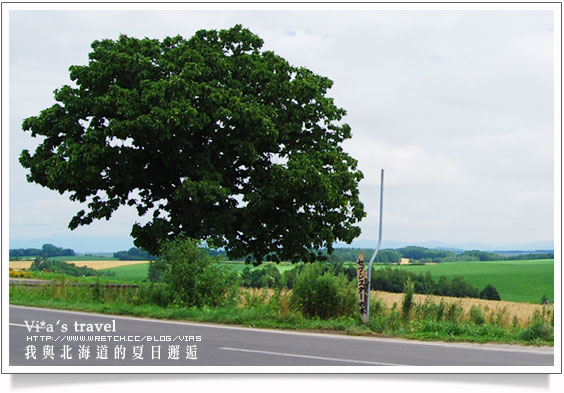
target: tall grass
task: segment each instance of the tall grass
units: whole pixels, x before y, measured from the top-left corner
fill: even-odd
[[[553,345],[554,307],[539,306],[530,314],[517,313],[504,302],[481,303],[476,300],[449,298],[403,294],[372,293],[370,320],[368,324],[362,324],[357,316],[338,316],[323,320],[318,316],[309,317],[292,300],[292,291],[285,289],[241,289],[237,300],[231,304],[214,307],[182,307],[172,304],[162,297],[170,296],[168,292],[157,284],[143,284],[138,288],[107,288],[102,285],[88,286],[73,285],[72,281],[61,276],[60,280],[49,285],[30,287],[19,285],[10,285],[10,300],[12,304],[68,309],[148,317],[235,324],[266,328],[327,330],[353,334],[397,336],[416,339],[481,342],[497,342],[545,345]],[[492,303],[498,303],[505,307],[494,307]]]

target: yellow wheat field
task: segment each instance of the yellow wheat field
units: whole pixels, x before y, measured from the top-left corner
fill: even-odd
[[[464,318],[468,318],[471,308],[475,306],[480,308],[484,317],[488,320],[492,319],[497,320],[499,324],[507,327],[513,323],[515,317],[522,327],[530,322],[535,312],[547,311],[553,312],[553,305],[547,306],[525,303],[488,300],[472,298],[461,298],[431,295],[414,294],[413,299],[414,303],[419,304],[423,304],[426,302],[431,302],[437,305],[442,301],[447,305],[454,303],[462,308],[464,312]],[[376,301],[381,300],[384,306],[388,311],[392,309],[395,303],[397,308],[401,309],[404,293],[392,293],[380,291],[371,291],[371,304],[373,305]],[[245,307],[249,296],[257,297],[266,303],[274,294],[276,290],[267,288],[263,289],[247,288],[240,288],[241,292],[241,296],[239,307]],[[285,296],[291,295],[291,290],[284,291]]]
[[[91,268],[95,270],[99,270],[117,267],[145,263],[149,262],[145,260],[139,260],[137,261],[68,261],[68,263],[71,263],[79,267],[84,266]],[[14,270],[29,269],[33,261],[9,261],[9,268]]]
[[[74,264],[79,267],[84,266],[91,268],[95,270],[99,270],[117,267],[126,266],[144,263],[149,263],[145,260],[139,260],[137,261],[68,261]]]
[[[9,264],[9,268],[13,270],[29,269],[32,263],[32,261],[10,261]]]
[[[499,301],[471,298],[461,298],[431,295],[414,294],[413,301],[418,304],[424,304],[426,301],[438,304],[442,301],[448,305],[454,303],[461,307],[464,311],[465,316],[467,317],[472,307],[477,306],[482,310],[484,317],[488,318],[492,315],[496,317],[501,316],[502,321],[500,321],[503,325],[507,326],[511,324],[515,316],[520,324],[528,323],[531,319],[536,311],[541,312],[545,306],[535,304],[503,301]],[[380,291],[371,291],[371,302],[380,299],[384,304],[386,308],[391,309],[396,302],[398,308],[401,308],[404,293],[392,293]],[[547,307],[553,312],[553,305]]]

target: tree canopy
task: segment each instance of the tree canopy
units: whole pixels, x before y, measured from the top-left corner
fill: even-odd
[[[71,249],[64,249],[60,247],[55,246],[51,244],[44,244],[41,249],[30,248],[24,249],[23,248],[17,249],[9,249],[9,257],[35,256],[41,256],[45,258],[60,256],[76,256],[75,251]]]
[[[135,222],[131,233],[137,246],[157,256],[161,240],[181,234],[224,248],[230,257],[251,256],[259,262],[267,256],[275,260],[313,260],[321,255],[316,251],[324,247],[331,250],[334,241],[350,242],[361,233],[357,223],[366,215],[359,199],[358,182],[363,178],[355,160],[341,148],[341,142],[351,137],[351,126],[341,121],[347,112],[326,95],[333,82],[303,67],[295,67],[271,51],[262,50],[263,40],[238,24],[229,30],[201,30],[188,40],[178,36],[160,40],[134,38],[122,35],[116,40],[93,41],[88,64],[70,67],[70,79],[74,82],[55,91],[56,104],[23,121],[23,130],[44,138],[33,154],[26,150],[21,153],[20,163],[29,170],[28,180],[62,193],[69,192],[72,201],[87,202],[88,209],[76,213],[68,226],[73,229],[97,219],[109,219],[121,205],[135,206],[140,216],[148,215],[150,221],[143,225]]]

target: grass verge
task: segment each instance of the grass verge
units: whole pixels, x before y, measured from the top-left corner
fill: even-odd
[[[140,298],[138,288],[110,289],[99,287],[73,286],[63,283],[34,287],[10,285],[10,304],[18,305],[163,319],[240,325],[250,327],[332,332],[353,335],[390,336],[421,340],[486,343],[498,343],[553,346],[553,313],[537,312],[526,324],[513,322],[509,326],[493,319],[488,320],[478,307],[467,316],[457,305],[422,303],[414,303],[407,308],[395,304],[390,308],[386,307],[381,300],[375,299],[371,308],[371,321],[363,325],[358,318],[342,317],[329,319],[307,318],[294,308],[287,293],[283,292],[270,293],[261,290],[243,293],[239,301],[229,305],[216,307],[186,308],[170,305],[165,307],[148,303]]]

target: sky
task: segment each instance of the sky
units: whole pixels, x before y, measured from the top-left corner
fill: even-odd
[[[68,66],[87,64],[91,41],[107,38],[116,39],[120,35],[157,38],[180,35],[188,38],[201,29],[224,29],[239,23],[264,39],[264,50],[272,50],[295,66],[303,66],[335,82],[328,94],[348,113],[344,120],[352,127],[352,138],[342,145],[358,162],[364,177],[358,188],[368,216],[360,224],[362,233],[352,246],[376,247],[378,237],[380,170],[384,169],[383,247],[392,247],[410,244],[488,249],[552,249],[554,237],[555,193],[555,144],[554,14],[549,10],[427,10],[294,10],[132,11],[53,10],[9,11],[9,127],[2,130],[9,140],[9,248],[39,247],[48,242],[80,252],[110,252],[132,248],[131,227],[135,222],[146,222],[132,209],[122,208],[108,221],[103,220],[70,232],[68,222],[81,207],[64,196],[26,181],[26,171],[17,160],[22,149],[33,151],[39,142],[21,129],[22,120],[54,104],[53,91],[70,82]]]

